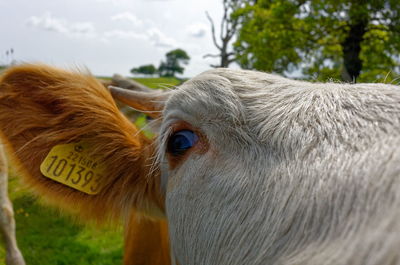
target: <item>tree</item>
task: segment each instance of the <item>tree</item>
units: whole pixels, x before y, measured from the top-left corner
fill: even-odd
[[[230,43],[235,35],[237,31],[238,25],[238,20],[231,14],[238,9],[241,5],[243,1],[237,0],[223,0],[223,15],[220,26],[220,43],[218,43],[215,30],[215,25],[213,20],[210,15],[206,11],[206,15],[211,25],[212,40],[215,46],[219,52],[218,54],[207,54],[203,57],[205,58],[209,57],[220,58],[220,63],[217,65],[210,65],[213,67],[227,67],[236,60],[234,51],[229,51]]]
[[[139,66],[138,68],[133,68],[129,71],[133,74],[153,75],[157,72],[157,71],[156,67],[152,64],[148,64],[148,65]]]
[[[316,0],[312,1],[302,0],[260,0],[252,2],[234,12],[240,20],[241,26],[235,48],[241,67],[286,73],[302,69],[302,73],[308,78],[313,77],[318,79],[335,78],[350,82],[361,81],[375,81],[386,78],[391,79],[399,72],[400,34],[400,2],[396,0],[364,1],[354,0],[347,1],[341,0]]]
[[[190,58],[186,52],[184,50],[180,49],[176,49],[171,51],[166,54],[166,62],[162,61],[158,69],[160,76],[167,77],[175,77],[175,73],[183,74],[184,70],[184,68],[180,65],[182,64],[187,65],[189,62]]]

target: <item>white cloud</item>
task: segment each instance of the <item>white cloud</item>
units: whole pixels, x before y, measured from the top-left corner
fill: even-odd
[[[104,37],[109,38],[114,38],[127,39],[132,38],[137,39],[141,39],[145,40],[148,39],[148,36],[144,34],[138,33],[134,31],[130,30],[112,30],[104,33]]]
[[[186,32],[192,37],[197,38],[201,38],[205,36],[208,29],[208,26],[202,23],[197,23],[189,25],[186,29]]]
[[[135,26],[141,26],[143,23],[143,21],[142,21],[133,14],[129,12],[122,12],[124,13],[120,13],[111,17],[111,20],[116,21],[128,21],[134,25]]]
[[[65,20],[65,19],[53,17],[48,11],[44,15],[40,16],[31,16],[27,21],[27,25],[38,28],[43,30],[52,31],[67,35],[69,37],[81,37],[92,38],[96,36],[96,31],[94,25],[90,22],[76,22],[72,23]]]
[[[106,31],[98,34],[92,22],[71,22],[66,20],[66,19],[54,17],[50,12],[47,12],[40,16],[31,16],[27,21],[27,25],[43,30],[55,32],[71,37],[81,37],[92,38],[96,37],[104,42],[108,42],[114,39],[130,39],[143,40],[148,42],[153,46],[160,48],[171,48],[178,47],[178,43],[172,38],[166,35],[156,27],[152,26],[148,23],[139,19],[131,13],[127,12],[121,13],[111,17],[111,20],[126,20],[132,22],[141,28],[148,28],[145,30],[141,29],[131,30],[115,29]],[[144,24],[149,24],[145,27]]]
[[[172,38],[167,36],[157,28],[154,27],[146,31],[148,38],[152,44],[153,45],[157,47],[168,48],[175,47],[179,46],[177,42]]]
[[[147,19],[142,20],[130,12],[124,12],[111,16],[111,20],[116,21],[128,21],[133,24],[137,28],[127,30],[121,29],[116,29],[105,32],[103,36],[109,40],[113,38],[128,39],[139,39],[144,40],[151,44],[152,46],[160,48],[170,48],[178,46],[178,42],[173,38],[165,34],[155,25],[154,21]]]
[[[44,15],[40,17],[36,16],[33,16],[28,19],[27,23],[32,26],[40,28],[45,30],[58,32],[61,33],[66,33],[68,30],[66,26],[66,22],[63,20],[57,19],[52,17],[50,13],[45,13]]]
[[[138,39],[150,42],[150,44],[156,47],[163,48],[171,48],[180,46],[176,40],[172,38],[167,36],[156,27],[153,27],[143,32],[143,30],[139,33],[133,30],[125,30],[117,29],[104,32],[104,38],[108,40],[113,39]]]
[[[94,25],[90,22],[79,22],[71,24],[69,28],[70,32],[75,33],[82,34],[91,35],[95,34],[95,29]]]

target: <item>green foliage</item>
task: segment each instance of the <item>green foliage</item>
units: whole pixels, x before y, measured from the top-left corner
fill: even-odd
[[[349,72],[353,77],[357,77],[360,69],[359,81],[376,81],[385,78],[389,81],[399,73],[400,33],[400,2],[395,0],[371,1],[318,0],[314,1],[298,0],[259,0],[246,3],[232,15],[240,21],[241,26],[235,46],[235,50],[241,67],[276,72],[285,74],[301,70],[305,78],[312,78],[320,80],[325,80],[329,78],[344,78],[344,73]]]
[[[58,212],[53,209],[38,204],[29,193],[21,189],[18,182],[14,177],[10,179],[10,196],[13,202],[15,214],[18,244],[24,256],[27,265],[68,265],[72,264],[87,265],[107,265],[122,264],[123,246],[122,231],[121,227],[111,229],[79,225],[70,218],[61,216]],[[0,246],[0,264],[4,264],[5,258],[5,252],[4,248]]]
[[[154,75],[157,71],[156,67],[152,64],[147,65],[140,66],[137,68],[133,68],[129,71],[133,74]]]
[[[166,62],[162,61],[158,69],[160,76],[165,77],[174,77],[176,73],[183,74],[184,70],[184,68],[180,65],[182,64],[187,65],[189,62],[190,58],[186,52],[184,50],[180,49],[176,49],[171,51],[166,54]]]

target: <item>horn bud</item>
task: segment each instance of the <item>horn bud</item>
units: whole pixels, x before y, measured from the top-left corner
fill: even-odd
[[[153,118],[157,118],[160,117],[165,105],[166,101],[170,95],[170,92],[152,91],[153,92],[136,91],[125,89],[119,87],[113,86],[109,86],[110,91],[113,97],[118,100],[127,105],[139,111],[147,114]]]

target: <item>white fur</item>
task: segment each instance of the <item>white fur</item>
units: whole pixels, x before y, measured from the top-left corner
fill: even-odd
[[[217,69],[202,74],[184,84],[174,92],[167,102],[160,132],[160,161],[166,186],[166,201],[173,255],[180,265],[243,264],[340,264],[387,265],[400,264],[400,89],[396,86],[381,84],[323,84],[289,80],[278,76],[252,71]],[[209,143],[209,150],[204,154],[192,154],[178,167],[172,170],[168,166],[165,150],[171,124],[183,120],[202,131]]]

